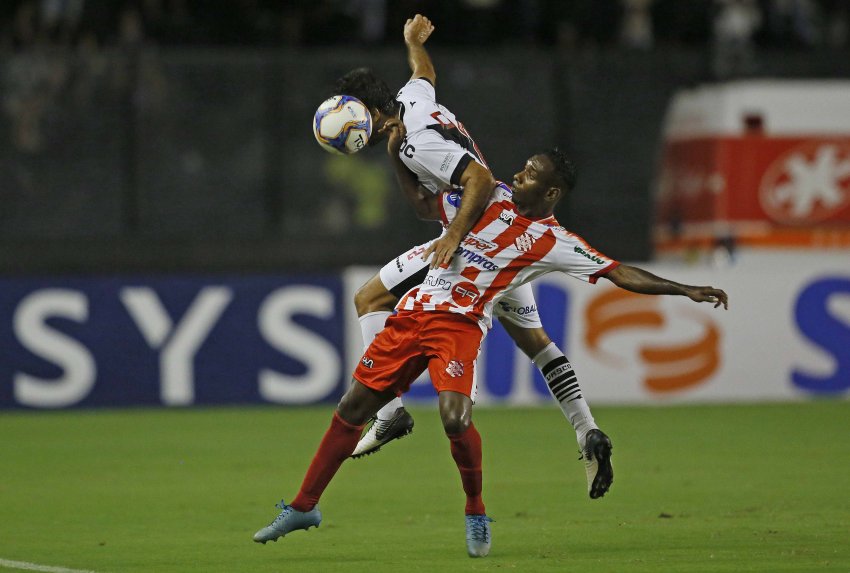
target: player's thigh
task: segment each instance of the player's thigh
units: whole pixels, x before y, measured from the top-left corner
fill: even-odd
[[[396,299],[400,299],[406,292],[422,283],[429,270],[428,262],[422,259],[422,255],[433,240],[420,245],[415,246],[398,256],[382,267],[379,273],[380,281],[386,290],[394,295]]]
[[[427,368],[427,358],[421,351],[419,340],[419,325],[415,319],[400,315],[393,315],[388,318],[384,329],[380,331],[364,353],[352,376],[365,386],[379,392],[392,391],[396,396],[406,392],[412,383]]]
[[[551,341],[544,329],[541,322],[538,307],[530,284],[526,283],[504,294],[494,305],[494,314],[517,345],[525,354],[532,358],[547,346]]]
[[[378,273],[369,279],[355,294],[354,302],[359,317],[372,312],[392,310],[403,295],[412,288],[422,283],[429,269],[427,261],[422,260],[421,256],[432,241],[412,247],[383,266]]]
[[[381,311],[391,311],[398,302],[398,298],[389,291],[384,285],[381,280],[380,273],[373,276],[363,285],[359,288],[354,297],[354,302],[358,316],[363,316],[369,313]]]

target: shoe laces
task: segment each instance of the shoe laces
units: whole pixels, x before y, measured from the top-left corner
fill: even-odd
[[[494,520],[485,515],[476,515],[474,516],[470,516],[468,520],[470,533],[470,538],[474,540],[481,541],[486,543],[490,541],[490,532],[488,524]]]
[[[275,507],[281,509],[280,514],[276,517],[272,523],[272,525],[275,525],[286,517],[294,508],[291,506],[286,504],[284,500],[281,500],[280,503],[275,504]]]

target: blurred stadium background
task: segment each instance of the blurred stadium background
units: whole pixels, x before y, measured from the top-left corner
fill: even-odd
[[[560,208],[559,220],[606,254],[682,282],[714,284],[731,294],[728,313],[548,276],[535,287],[547,330],[573,361],[597,417],[625,433],[640,413],[610,405],[672,406],[662,419],[681,408],[703,429],[718,411],[693,404],[787,401],[804,411],[815,397],[832,401],[822,413],[825,428],[845,427],[832,452],[795,444],[839,485],[828,531],[846,531],[850,514],[846,463],[836,466],[831,454],[848,452],[846,399],[850,388],[850,2],[843,0],[273,0],[10,0],[0,3],[0,405],[6,469],[17,467],[1,491],[0,569],[15,560],[111,571],[179,571],[197,568],[146,563],[143,548],[130,564],[37,542],[43,523],[33,521],[19,531],[12,524],[27,507],[15,493],[34,491],[50,465],[33,452],[55,441],[70,460],[93,412],[139,406],[274,405],[278,428],[305,415],[283,406],[318,405],[323,416],[340,395],[363,348],[351,299],[355,289],[381,265],[438,230],[417,220],[398,192],[381,148],[345,158],[326,154],[314,143],[308,123],[336,77],[353,67],[370,66],[398,87],[410,77],[400,33],[405,19],[418,12],[429,16],[437,28],[428,45],[438,73],[438,99],[457,114],[477,140],[497,178],[509,180],[531,153],[556,144],[569,151],[579,168],[579,187]],[[550,404],[545,383],[498,326],[484,348],[482,406],[511,407],[521,419],[527,406]],[[850,555],[828,551],[829,541],[793,561],[743,569],[734,553],[724,566],[646,560],[656,570],[850,571]],[[323,428],[299,425],[299,437],[311,445]],[[433,396],[425,379],[410,394],[425,404]],[[768,505],[797,491],[766,488]],[[799,440],[817,442],[816,424],[800,428]],[[586,562],[598,570],[628,570],[598,558]],[[225,557],[201,570],[239,570]],[[556,432],[563,430],[548,408],[537,408]],[[257,515],[230,516],[251,530]],[[746,418],[718,422],[747,432]],[[62,441],[64,420],[81,435]],[[682,444],[702,438],[680,426]],[[629,508],[617,507],[611,519],[628,520]],[[129,453],[114,445],[105,449],[118,460]],[[265,570],[267,563],[253,560],[248,570]],[[43,411],[73,409],[56,419]],[[506,441],[518,453],[528,445]]]

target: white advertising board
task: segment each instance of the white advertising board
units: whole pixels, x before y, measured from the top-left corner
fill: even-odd
[[[728,312],[681,297],[640,295],[621,290],[605,279],[593,286],[559,274],[550,274],[537,281],[538,304],[547,330],[573,363],[586,397],[594,403],[646,404],[790,400],[818,396],[847,397],[850,393],[850,253],[819,254],[803,252],[743,254],[734,264],[720,268],[662,264],[639,264],[654,274],[682,283],[714,286],[725,289],[731,299]],[[489,334],[479,361],[480,402],[537,403],[548,400],[548,392],[525,357],[499,328]],[[362,353],[359,326],[351,304],[345,304],[347,361],[353,368]],[[376,269],[353,268],[344,273],[344,288],[349,301],[358,286],[374,273]],[[410,398],[427,396],[427,378],[420,380]]]

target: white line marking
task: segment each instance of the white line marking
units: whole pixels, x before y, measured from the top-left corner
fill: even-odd
[[[4,559],[0,559],[0,567],[6,568],[41,572],[48,573],[95,573],[94,571],[65,568],[66,567],[60,567],[41,565],[34,563],[8,560]]]

